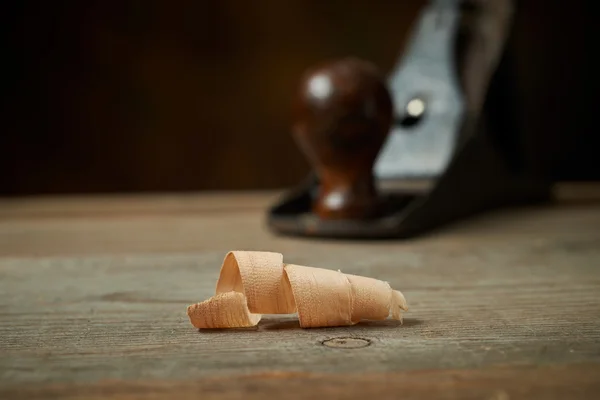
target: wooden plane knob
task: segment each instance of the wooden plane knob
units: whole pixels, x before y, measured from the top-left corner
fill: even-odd
[[[292,131],[300,147],[314,168],[320,180],[320,188],[318,197],[312,210],[323,219],[360,219],[373,217],[377,215],[378,200],[373,177],[373,165],[390,129],[392,121],[392,102],[391,97],[379,72],[373,64],[359,59],[343,59],[316,68],[308,72],[302,81],[295,105],[295,123]]]

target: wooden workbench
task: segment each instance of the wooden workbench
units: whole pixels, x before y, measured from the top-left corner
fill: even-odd
[[[454,398],[501,399],[532,398],[549,399],[600,398],[600,202],[595,199],[565,201],[535,208],[495,212],[410,241],[344,242],[275,237],[264,228],[264,210],[274,197],[270,194],[242,194],[0,199],[0,398],[159,398],[246,399],[296,397],[332,398]],[[185,313],[187,305],[212,296],[223,255],[233,249],[282,251],[287,262],[330,268],[382,279],[404,292],[410,307],[403,326],[390,321],[365,323],[352,327],[302,330],[293,316],[266,317],[257,329],[200,332],[191,326]]]

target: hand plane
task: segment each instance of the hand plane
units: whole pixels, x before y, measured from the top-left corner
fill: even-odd
[[[513,117],[518,104],[511,90],[512,71],[510,45],[511,21],[516,10],[510,0],[432,0],[423,11],[414,28],[408,49],[387,78],[383,77],[371,62],[351,58],[325,63],[309,70],[302,79],[294,106],[293,137],[314,168],[306,180],[283,196],[268,212],[268,225],[274,232],[296,235],[345,238],[406,238],[490,208],[547,200],[550,190],[550,183],[534,173],[520,144],[526,132],[520,132]]]

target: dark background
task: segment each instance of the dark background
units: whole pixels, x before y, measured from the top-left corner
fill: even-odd
[[[67,193],[273,188],[294,185],[308,172],[308,166],[289,135],[292,96],[303,71],[309,66],[330,59],[353,55],[371,60],[386,72],[393,66],[407,39],[407,34],[424,1],[367,0],[175,1],[85,1],[23,1],[1,2],[4,49],[3,97],[0,131],[0,195]],[[562,1],[523,1],[515,22],[514,51],[517,56],[514,71],[524,130],[535,132],[540,168],[554,180],[600,179],[598,130],[594,122],[597,69],[591,63],[596,48],[590,1]]]

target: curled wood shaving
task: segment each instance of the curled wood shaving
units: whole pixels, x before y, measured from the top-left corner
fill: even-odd
[[[193,326],[197,328],[226,328],[249,327],[257,325],[263,314],[281,314],[298,313],[300,326],[304,328],[354,325],[363,319],[382,320],[390,316],[394,319],[402,321],[401,310],[408,310],[406,300],[400,291],[393,290],[387,282],[365,277],[347,274],[337,271],[283,263],[283,257],[280,253],[248,251],[232,251],[227,254],[222,266],[216,289],[216,295],[203,302],[188,306],[187,313]]]

